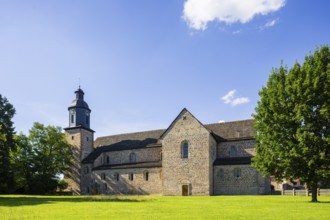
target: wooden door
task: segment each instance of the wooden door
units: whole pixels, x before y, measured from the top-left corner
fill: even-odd
[[[182,196],[188,196],[189,194],[189,185],[182,185]]]

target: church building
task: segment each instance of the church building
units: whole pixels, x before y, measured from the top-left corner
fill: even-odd
[[[194,195],[254,195],[270,193],[270,177],[263,177],[256,169],[251,166],[251,159],[255,154],[253,120],[247,120],[209,124],[203,124],[186,109],[182,110],[168,127],[164,129],[99,137],[94,141],[94,131],[90,128],[91,110],[84,100],[84,93],[80,88],[75,92],[76,98],[69,107],[69,127],[65,128],[66,139],[72,145],[73,157],[72,164],[69,171],[64,176],[69,185],[69,189],[75,194],[89,195],[94,194],[114,195],[123,194],[150,195],[148,194],[188,196]]]

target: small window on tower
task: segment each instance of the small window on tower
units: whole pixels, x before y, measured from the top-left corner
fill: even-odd
[[[71,123],[74,123],[74,114],[71,114]]]
[[[74,140],[74,136],[71,136],[71,139]]]
[[[87,143],[89,141],[89,137],[86,137]]]

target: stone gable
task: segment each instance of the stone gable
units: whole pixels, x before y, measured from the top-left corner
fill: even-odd
[[[183,111],[162,137],[162,145],[163,163],[162,167],[163,171],[163,191],[164,195],[182,195],[182,185],[189,185],[189,194],[194,195],[210,195],[210,182],[211,178],[210,165],[210,148],[209,144],[210,140],[210,133],[192,114],[187,111]],[[188,158],[182,158],[182,145],[186,141],[188,144]]]

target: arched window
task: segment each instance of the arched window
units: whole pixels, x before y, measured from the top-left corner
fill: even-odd
[[[237,155],[237,150],[235,146],[231,146],[230,148],[229,155],[231,157],[236,157]]]
[[[117,181],[119,181],[119,173],[115,173],[114,175],[114,179]]]
[[[187,141],[185,141],[182,143],[181,150],[181,158],[186,159],[188,158],[189,154],[189,146]]]
[[[132,181],[134,180],[134,174],[133,173],[129,173],[129,180]]]
[[[110,164],[110,157],[108,155],[106,158],[106,163],[109,164]]]
[[[149,180],[149,172],[148,171],[144,171],[144,180],[147,181]]]
[[[136,157],[135,153],[130,153],[129,158],[130,163],[135,163],[136,161]]]
[[[220,180],[224,178],[224,171],[221,167],[218,172],[218,176]]]
[[[238,179],[239,178],[241,177],[241,169],[239,168],[235,168],[234,171],[234,178]]]
[[[89,167],[87,165],[84,169],[84,173],[87,174],[89,173]]]
[[[106,179],[106,177],[105,173],[101,173],[101,179],[104,180]]]

